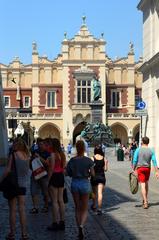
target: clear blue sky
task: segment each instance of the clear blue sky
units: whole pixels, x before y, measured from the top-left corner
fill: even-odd
[[[24,63],[31,63],[32,42],[36,41],[38,45],[39,55],[47,54],[50,59],[54,59],[61,50],[61,43],[66,30],[68,34],[68,38],[71,38],[78,32],[82,22],[81,17],[86,14],[87,18],[87,25],[90,31],[95,37],[99,37],[102,31],[104,33],[104,37],[107,42],[107,55],[114,59],[116,56],[123,57],[127,55],[130,41],[134,42],[136,59],[142,54],[142,14],[136,8],[140,0],[1,0],[0,29],[1,29],[0,48],[0,62],[7,64],[12,61],[14,56],[19,56],[21,61]]]

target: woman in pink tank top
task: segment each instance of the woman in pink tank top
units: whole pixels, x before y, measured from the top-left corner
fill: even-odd
[[[65,224],[64,219],[65,211],[65,207],[63,199],[64,181],[64,169],[66,165],[66,159],[65,155],[61,149],[61,145],[59,140],[55,138],[51,140],[51,144],[52,150],[49,167],[49,173],[48,171],[49,181],[49,190],[52,202],[53,212],[53,220],[52,224],[46,229],[53,231],[61,230],[65,230]]]

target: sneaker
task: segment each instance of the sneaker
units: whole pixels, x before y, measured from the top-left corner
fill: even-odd
[[[102,215],[102,210],[100,209],[97,210],[97,215]]]
[[[94,211],[98,210],[97,209],[93,204],[91,206],[91,210]]]
[[[79,236],[78,234],[79,240],[83,240],[84,238],[84,234],[83,227],[80,226],[79,229]]]
[[[28,234],[24,233],[26,234],[22,234],[22,236],[20,240],[29,240],[29,238]]]
[[[48,211],[48,207],[43,207],[41,210],[42,213],[47,213]]]
[[[65,230],[65,222],[64,221],[60,221],[58,226],[59,228],[59,230]]]
[[[4,238],[7,240],[15,240],[15,238],[14,234],[10,233]]]
[[[48,225],[47,230],[52,231],[58,231],[59,229],[59,225],[55,222],[56,223],[52,223],[49,227]]]
[[[39,211],[38,208],[32,208],[29,213],[32,214],[38,214]]]

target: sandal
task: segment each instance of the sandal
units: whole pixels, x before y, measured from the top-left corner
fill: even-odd
[[[37,214],[39,212],[37,208],[33,208],[30,210],[30,214]]]
[[[148,206],[149,208],[148,202],[143,202],[143,209],[148,209]]]
[[[29,238],[28,234],[22,234],[21,240],[29,240]]]
[[[47,213],[48,211],[48,207],[43,207],[41,210],[42,213]]]
[[[8,240],[15,240],[15,235],[11,233],[9,233],[6,237],[5,239]]]

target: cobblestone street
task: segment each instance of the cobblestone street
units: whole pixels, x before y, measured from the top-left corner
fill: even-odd
[[[119,240],[140,239],[147,240],[149,239],[154,240],[158,240],[159,229],[158,225],[159,211],[159,183],[155,178],[153,173],[151,174],[150,187],[151,185],[149,203],[150,201],[150,208],[146,210],[142,209],[141,203],[140,192],[136,195],[131,195],[129,191],[128,182],[128,172],[130,169],[130,162],[126,161],[122,162],[117,162],[113,151],[109,150],[107,152],[107,157],[109,161],[109,171],[107,174],[107,185],[104,193],[103,210],[103,215],[99,216],[89,210],[89,214],[87,224],[85,230],[86,235],[85,239],[91,239],[108,240],[106,239]],[[66,206],[66,228],[65,232],[48,232],[46,229],[51,222],[51,207],[48,214],[44,213],[40,213],[36,215],[29,214],[29,210],[31,209],[31,201],[28,190],[27,201],[27,212],[28,228],[30,239],[45,240],[58,240],[60,239],[71,240],[77,239],[77,230],[74,215],[74,208],[73,203],[69,189],[69,178],[67,178],[67,184],[69,196],[69,202]],[[0,193],[0,240],[4,240],[9,228],[8,221],[8,209],[6,200],[5,200]],[[16,240],[20,239],[20,231],[18,223],[17,228]]]

